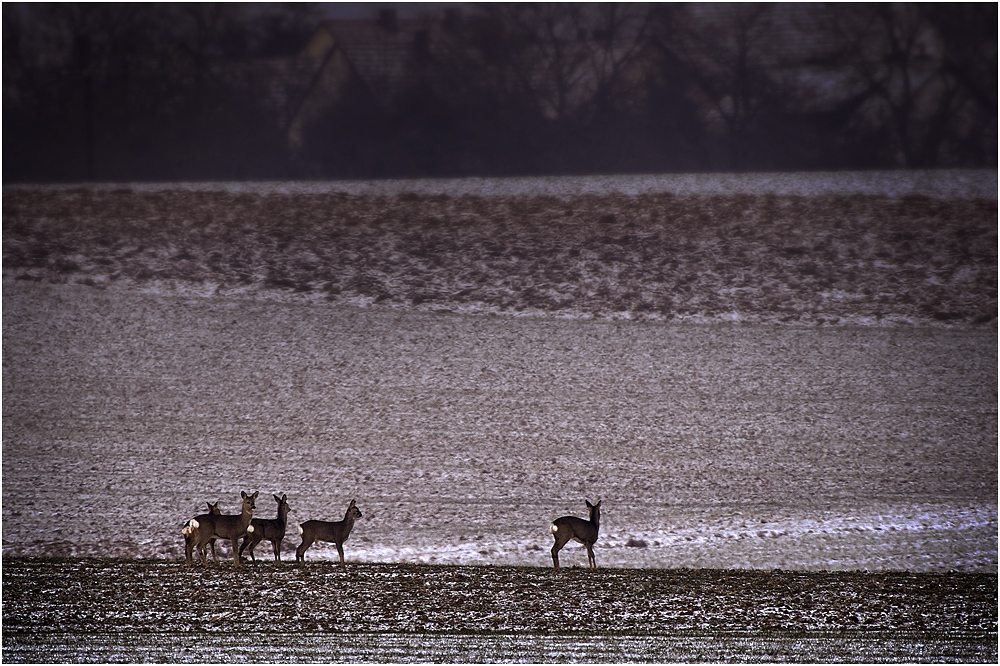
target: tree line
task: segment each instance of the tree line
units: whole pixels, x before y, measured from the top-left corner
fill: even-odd
[[[387,94],[375,94],[362,76],[350,83],[302,127],[300,141],[290,142],[286,115],[274,92],[321,21],[318,5],[211,3],[185,4],[3,4],[4,127],[4,181],[23,181],[335,178],[655,172],[668,171],[984,167],[997,166],[997,6],[993,4],[676,4],[572,3],[456,5],[431,18],[403,57],[406,74]],[[394,30],[396,16],[374,16]]]

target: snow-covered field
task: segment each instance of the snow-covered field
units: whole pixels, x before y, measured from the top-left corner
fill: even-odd
[[[3,382],[3,553],[183,558],[180,525],[211,500],[234,512],[242,489],[259,489],[258,516],[273,517],[272,493],[288,493],[294,521],[341,518],[353,497],[364,513],[346,547],[349,561],[550,565],[548,521],[562,514],[585,515],[584,498],[605,500],[597,559],[600,566],[996,571],[997,560],[996,172],[959,172],[932,181],[947,201],[906,196],[926,188],[919,178],[885,192],[888,176],[837,175],[860,186],[867,199],[815,185],[817,175],[740,177],[754,188],[777,182],[779,196],[731,195],[725,176],[669,181],[703,183],[706,192],[671,199],[641,177],[604,191],[601,179],[549,181],[547,192],[495,193],[493,181],[217,187],[4,188]],[[586,564],[583,548],[570,544],[562,553],[563,564]],[[313,547],[307,558],[337,558],[336,549]],[[299,540],[294,531],[285,541],[286,558]]]
[[[994,330],[806,329],[729,325],[706,326],[496,318],[128,294],[20,282],[5,287],[4,553],[182,556],[179,525],[211,500],[235,511],[240,489],[261,489],[260,515],[273,516],[271,493],[289,493],[293,520],[340,518],[353,497],[365,512],[348,546],[349,559],[368,561],[547,564],[548,521],[564,513],[584,513],[583,498],[604,497],[603,532],[597,559],[605,566],[659,566],[834,569],[991,570],[996,568],[996,335]],[[570,545],[565,560],[586,560]]]
[[[868,195],[895,197],[920,196],[944,199],[978,199],[997,200],[998,173],[994,170],[957,170],[946,170],[738,173],[662,174],[614,176],[539,177],[379,180],[375,181],[285,181],[210,183],[148,183],[128,184],[128,188],[146,192],[178,188],[194,191],[223,191],[259,194],[287,193],[294,194],[319,194],[340,193],[358,196],[396,196],[407,193],[430,195],[494,197],[499,196],[550,196],[671,194],[688,196],[771,195],[787,196]],[[120,189],[122,184],[97,184],[94,189]],[[75,185],[47,186],[43,189],[72,189]]]

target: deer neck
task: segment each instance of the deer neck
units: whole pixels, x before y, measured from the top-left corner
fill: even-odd
[[[280,525],[284,527],[287,523],[287,518],[289,511],[289,509],[285,507],[279,507],[277,516],[277,520]]]
[[[355,519],[350,515],[349,511],[345,516],[343,523],[345,536],[349,534],[353,528],[355,521]]]

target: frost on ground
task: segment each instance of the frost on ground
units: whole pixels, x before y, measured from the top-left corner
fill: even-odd
[[[259,489],[258,516],[275,515],[271,493],[288,493],[292,522],[341,519],[352,497],[364,513],[346,545],[347,560],[550,565],[548,521],[565,514],[585,515],[584,498],[605,500],[597,559],[600,566],[993,571],[996,567],[996,332],[989,328],[812,328],[507,318],[142,294],[19,281],[4,285],[3,553],[182,558],[181,525],[211,501],[234,513],[241,489]],[[572,544],[563,550],[564,565],[585,564],[583,549]],[[331,547],[310,549],[307,559],[337,558]],[[298,540],[294,528],[284,544],[286,560]]]
[[[233,572],[231,566],[189,569],[183,563],[105,559],[16,559],[4,563],[4,632],[98,634],[111,628],[123,632],[249,633],[255,630],[286,632],[538,633],[587,635],[742,632],[746,635],[844,632],[926,632],[930,635],[993,635],[995,645],[997,588],[995,574],[947,574],[677,570],[549,570],[527,567],[459,567],[382,564],[352,566],[345,572],[329,562],[304,567],[261,564]]]
[[[997,204],[978,195],[936,199],[904,191],[851,194],[842,189],[698,192],[640,184],[630,189],[589,181],[554,190],[460,189],[412,182],[383,187],[5,187],[3,201],[3,553],[182,558],[181,525],[211,501],[234,513],[241,489],[261,489],[257,516],[273,517],[272,493],[288,493],[292,511],[284,556],[297,546],[296,520],[339,520],[353,497],[364,513],[346,547],[348,561],[550,565],[548,521],[562,514],[585,515],[584,498],[606,502],[597,556],[600,566],[995,571],[997,564]],[[582,549],[571,543],[561,555],[567,565],[586,563]],[[334,547],[312,547],[306,557],[337,559]]]
[[[633,663],[795,661],[813,663],[996,663],[997,574],[949,574],[671,570],[553,570],[528,567],[455,567],[396,564],[354,564],[346,573],[330,562],[297,567],[264,563],[234,571],[230,565],[191,570],[182,563],[131,559],[4,558],[3,586],[4,663],[91,662],[366,662],[531,663],[562,662]]]
[[[327,191],[125,188],[5,188],[3,200],[3,280],[82,284],[93,288],[367,306],[386,309],[658,321],[733,321],[796,324],[966,324],[981,325],[997,321],[997,200],[831,193],[818,195],[637,193],[489,195],[405,192],[368,194]]]

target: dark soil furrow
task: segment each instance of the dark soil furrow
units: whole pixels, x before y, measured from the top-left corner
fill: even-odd
[[[3,631],[97,633],[114,631],[165,632],[307,632],[314,631],[357,632],[606,634],[610,635],[681,634],[687,632],[824,633],[852,631],[995,635],[997,624],[997,576],[989,574],[936,574],[727,570],[565,569],[558,572],[543,568],[352,564],[346,573],[329,562],[305,566],[258,564],[235,572],[230,565],[189,568],[180,563],[143,560],[11,558],[3,559]]]

